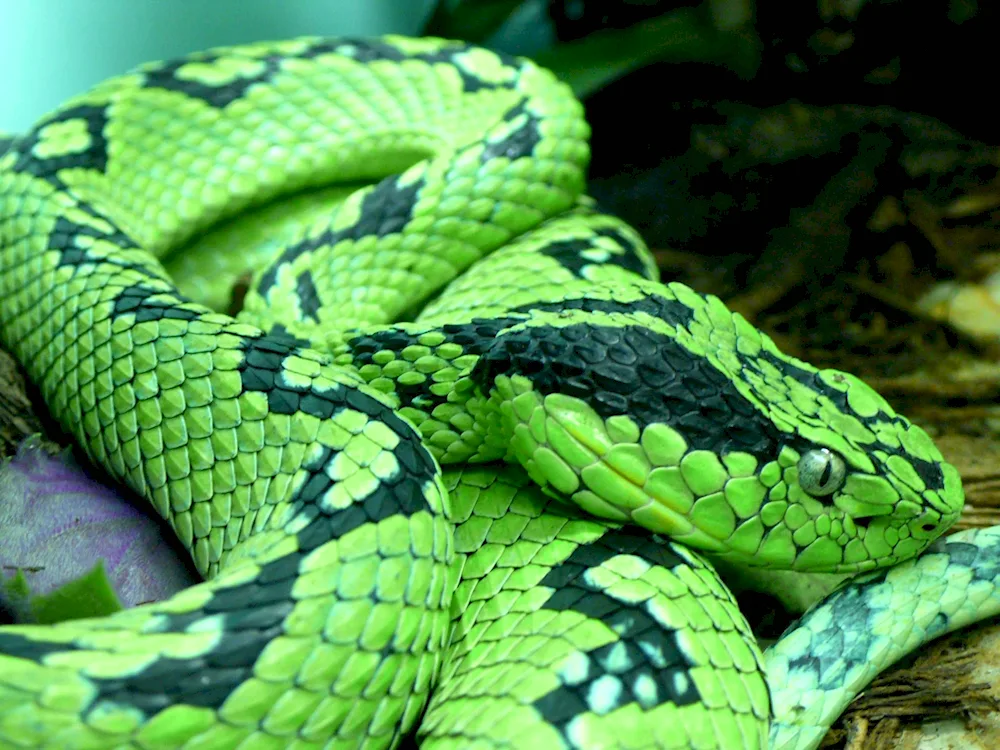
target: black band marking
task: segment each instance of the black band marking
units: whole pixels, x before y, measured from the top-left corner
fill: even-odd
[[[287,336],[263,335],[257,338],[245,337],[243,346],[244,358],[237,369],[245,392],[263,392],[267,394],[269,410],[273,413],[291,415],[301,412],[323,419],[330,419],[345,408],[363,413],[373,421],[383,423],[401,439],[393,451],[400,469],[395,478],[386,478],[363,504],[367,520],[376,520],[392,513],[412,514],[427,507],[423,488],[438,472],[433,459],[423,446],[419,436],[387,405],[352,386],[324,390],[288,382],[284,376],[284,359],[299,352],[294,338]],[[322,471],[325,461],[317,462],[314,473],[300,492],[300,498],[311,502],[334,484]]]
[[[412,219],[412,214],[418,195],[424,184],[422,179],[406,185],[400,185],[398,176],[392,176],[381,181],[363,197],[358,220],[351,227],[338,231],[326,230],[315,237],[287,247],[260,278],[257,291],[264,296],[276,284],[278,267],[292,262],[301,255],[323,246],[333,246],[344,240],[358,240],[371,236],[380,238],[387,235],[400,232]],[[317,310],[303,304],[303,309],[306,314],[314,316]]]
[[[498,158],[506,158],[512,161],[522,157],[530,156],[541,139],[539,118],[528,111],[526,103],[523,99],[521,102],[506,112],[502,120],[510,123],[523,116],[524,122],[502,139],[497,141],[486,141],[484,149],[480,157],[481,163],[486,163]]]
[[[529,378],[540,393],[563,393],[582,399],[604,418],[627,413],[642,427],[664,421],[682,432],[692,449],[706,449],[722,455],[732,451],[745,451],[765,461],[775,458],[781,437],[773,423],[742,396],[727,376],[702,357],[695,357],[670,337],[637,325],[617,328],[583,323],[566,326],[529,326],[513,331],[504,331],[529,319],[531,312],[557,312],[571,308],[590,312],[645,313],[682,328],[691,322],[695,311],[683,303],[651,294],[635,302],[625,303],[587,298],[524,305],[499,318],[474,320],[463,324],[445,324],[439,329],[449,342],[462,346],[466,354],[480,356],[469,374],[484,393],[488,393],[496,376],[520,374]],[[358,367],[372,363],[375,352],[389,349],[398,353],[416,341],[409,332],[399,329],[389,329],[361,335],[347,341]],[[395,384],[402,406],[413,406],[428,412],[448,398],[429,392],[430,381],[405,387]]]
[[[103,174],[107,166],[108,154],[108,143],[103,133],[108,119],[107,106],[79,105],[59,112],[37,124],[25,138],[17,142],[18,158],[12,167],[13,171],[27,173],[56,185],[62,189],[66,188],[56,174],[63,169],[75,169],[92,170]],[[81,120],[85,122],[89,141],[86,148],[78,152],[43,158],[34,155],[33,151],[42,142],[47,127],[71,120]]]
[[[473,93],[483,90],[491,90],[515,87],[516,75],[509,81],[499,82],[485,81],[461,65],[461,54],[478,49],[473,45],[466,43],[452,43],[432,52],[420,53],[407,53],[379,39],[351,37],[325,39],[317,43],[295,57],[307,59],[318,57],[325,54],[337,54],[364,63],[383,60],[398,62],[409,60],[421,61],[431,65],[444,64],[449,66],[460,74],[464,93]],[[519,71],[525,63],[513,56],[502,52],[492,51],[503,65]]]
[[[369,63],[380,60],[398,62],[409,60],[422,61],[431,65],[440,63],[452,66],[460,75],[464,92],[471,93],[486,89],[512,88],[515,84],[517,76],[502,82],[485,81],[461,64],[460,55],[475,48],[468,44],[452,44],[434,52],[409,54],[381,40],[348,37],[338,38],[334,37],[317,41],[296,54],[274,54],[263,57],[243,57],[248,62],[261,63],[261,70],[255,74],[237,77],[222,86],[178,76],[179,69],[192,63],[210,65],[222,60],[240,55],[238,51],[232,50],[219,53],[204,53],[165,62],[144,72],[143,87],[176,91],[220,109],[243,97],[252,86],[272,81],[281,71],[284,61],[291,59],[314,59],[327,54],[334,54],[353,59],[361,63]],[[510,55],[495,53],[503,65],[519,70],[524,64]]]
[[[180,659],[161,657],[135,674],[120,678],[88,678],[98,690],[83,714],[84,719],[103,704],[133,707],[150,717],[176,703],[217,710],[235,689],[252,676],[253,666],[266,646],[282,632],[282,622],[295,605],[291,593],[297,577],[299,554],[264,565],[261,576],[251,582],[217,592],[202,610],[179,615],[161,615],[165,623],[157,632],[183,632],[195,622],[206,616],[222,615],[226,637],[215,647],[202,656]],[[41,663],[48,656],[55,653],[87,650],[76,645],[35,641],[15,634],[0,633],[0,653]]]
[[[621,256],[616,256],[608,262],[633,272],[642,277],[651,280],[657,280],[650,273],[650,269],[642,261],[639,256],[638,247],[622,233],[613,228],[608,227],[594,230],[597,235],[611,239],[617,244],[623,248],[624,252]]]
[[[643,278],[648,278],[648,270],[639,257],[635,245],[627,240],[624,236],[612,229],[595,230],[596,235],[610,238],[622,248],[622,254],[609,253],[607,258],[596,261],[588,258],[583,254],[589,251],[604,251],[590,239],[575,239],[550,242],[538,250],[540,254],[550,257],[578,278],[584,278],[583,270],[588,267],[598,265],[614,265],[636,274]]]
[[[636,555],[655,565],[669,569],[688,564],[669,548],[657,545],[647,538],[623,530],[609,532],[599,540],[579,547],[564,561],[552,569],[539,584],[555,590],[543,608],[558,611],[572,610],[603,622],[618,634],[620,640],[589,652],[586,673],[548,693],[533,704],[545,720],[565,733],[569,722],[578,714],[594,710],[588,697],[597,679],[611,674],[617,679],[620,689],[614,699],[602,705],[608,712],[635,701],[645,708],[670,701],[679,707],[699,702],[701,697],[688,670],[696,665],[684,654],[673,631],[649,614],[644,603],[624,602],[611,596],[605,590],[586,581],[586,573],[618,555]],[[645,683],[643,688],[637,687],[640,680]]]
[[[135,323],[141,323],[169,319],[189,321],[197,320],[201,316],[200,312],[179,306],[184,300],[176,295],[175,290],[159,289],[140,283],[121,290],[115,299],[112,315],[116,317],[131,314],[135,316]],[[154,299],[154,297],[167,297],[172,299]]]
[[[299,302],[301,314],[304,318],[308,318],[312,320],[316,323],[320,323],[318,315],[321,305],[321,301],[310,271],[306,270],[301,273],[297,278],[296,283],[296,292]]]
[[[627,315],[642,313],[658,319],[674,327],[687,328],[694,320],[695,312],[692,308],[682,302],[655,294],[646,294],[636,300],[624,302],[613,300],[605,300],[587,297],[569,298],[556,302],[527,303],[511,309],[508,313],[512,315],[540,312],[558,313],[567,310],[580,310],[586,312],[607,313],[616,313]],[[512,319],[503,327],[508,327],[519,321]]]
[[[674,339],[638,325],[617,327],[581,323],[563,327],[535,326],[499,333],[473,369],[472,379],[487,393],[498,375],[520,374],[530,379],[535,389],[542,394],[561,393],[583,400],[603,418],[628,414],[640,428],[663,422],[681,432],[691,449],[704,449],[719,455],[742,451],[768,461],[777,455],[780,435],[773,422],[746,400],[728,376],[704,358],[694,356]]]
[[[79,208],[108,223],[111,227],[111,233],[105,233],[92,226],[71,221],[62,216],[58,217],[48,237],[47,250],[60,252],[59,266],[73,266],[89,263],[112,264],[119,268],[139,270],[148,274],[148,269],[140,265],[123,261],[113,255],[109,257],[89,257],[87,247],[78,247],[77,238],[82,237],[104,240],[114,245],[116,249],[131,249],[136,247],[132,240],[112,222],[94,211],[86,204],[79,204]]]
[[[270,81],[280,69],[283,57],[275,55],[262,58],[243,58],[249,62],[258,62],[264,67],[256,75],[240,76],[223,85],[215,85],[177,76],[182,67],[193,63],[210,65],[221,59],[233,57],[235,53],[231,53],[199,55],[167,62],[145,73],[144,88],[153,88],[179,92],[191,98],[198,99],[217,109],[222,109],[231,103],[242,98],[253,85]]]

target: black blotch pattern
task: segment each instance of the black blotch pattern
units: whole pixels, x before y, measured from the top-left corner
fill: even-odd
[[[348,57],[362,63],[368,63],[376,61],[387,61],[398,62],[408,58],[399,49],[380,40],[357,37],[335,37],[317,41],[297,56],[303,59],[313,59],[320,56],[333,53]]]
[[[954,563],[966,566],[970,569],[974,580],[993,581],[1000,576],[1000,556],[998,552],[999,543],[991,546],[981,546],[959,541],[952,541],[946,537],[935,542],[925,554],[930,554],[940,551],[950,556]]]
[[[872,632],[867,620],[871,612],[863,603],[861,589],[849,588],[841,591],[827,602],[833,612],[830,626],[812,635],[810,650],[789,660],[789,669],[794,670],[804,669],[820,676],[820,684],[840,683],[845,670],[868,661],[868,638],[858,638],[856,634]],[[785,633],[797,626],[793,624]],[[840,668],[834,669],[839,664]]]
[[[510,122],[523,115],[525,119],[523,123],[500,140],[486,143],[479,160],[485,163],[499,157],[513,161],[521,157],[530,156],[541,139],[539,118],[528,111],[524,100],[505,113],[503,120]]]
[[[612,228],[602,228],[595,231],[597,235],[611,239],[617,244],[623,248],[624,252],[621,256],[615,256],[610,262],[647,279],[654,280],[650,275],[650,271],[640,258],[637,246],[622,233]]]
[[[294,342],[289,336],[262,335],[258,337],[245,337],[242,346],[244,357],[236,369],[240,374],[243,392],[262,392],[267,394],[269,411],[276,414],[291,415],[301,410],[324,419],[331,416],[338,407],[334,393],[313,393],[310,387],[286,382],[282,375],[283,361],[298,350]]]
[[[393,452],[401,469],[396,474],[387,478],[372,492],[362,500],[338,511],[322,511],[320,500],[336,483],[323,471],[336,452],[326,446],[318,458],[303,466],[310,474],[293,499],[300,512],[310,519],[310,523],[298,536],[299,549],[304,555],[333,539],[339,538],[365,524],[376,523],[396,515],[410,516],[428,508],[422,489],[436,471],[433,461],[416,439],[409,437],[406,432],[400,432],[402,439]],[[389,424],[391,429],[406,428],[397,416],[394,424]]]
[[[283,622],[295,606],[291,594],[302,558],[322,545],[368,523],[375,523],[395,515],[409,516],[429,509],[423,490],[437,473],[436,465],[415,432],[390,407],[351,387],[325,392],[283,384],[279,373],[283,359],[296,351],[296,340],[290,336],[275,335],[244,339],[244,362],[240,369],[245,390],[267,391],[274,412],[291,413],[297,408],[329,419],[342,409],[355,409],[390,427],[401,439],[392,450],[399,468],[392,476],[384,478],[372,493],[342,510],[325,508],[320,501],[334,483],[324,471],[336,452],[327,446],[303,467],[309,475],[290,500],[295,512],[304,516],[309,523],[297,536],[298,551],[267,564],[253,580],[217,591],[201,610],[178,615],[163,615],[162,632],[182,632],[204,617],[219,617],[226,636],[205,655],[182,659],[162,657],[135,674],[119,679],[93,679],[98,690],[87,708],[87,714],[108,703],[134,706],[149,717],[175,703],[217,710],[240,684],[250,678],[254,665],[267,644],[283,632]],[[0,632],[0,653],[39,662],[50,654],[80,649],[73,645],[33,641],[22,636]],[[271,391],[283,392],[277,399],[271,399]]]
[[[687,327],[693,319],[694,311],[681,302],[652,294],[631,302],[624,302],[583,297],[555,302],[533,302],[512,308],[505,315],[490,319],[478,318],[463,324],[445,324],[440,329],[449,343],[456,343],[464,348],[466,354],[480,355],[487,351],[500,331],[528,320],[532,313],[558,313],[565,310],[579,310],[586,312],[631,314],[644,313],[678,327]],[[400,352],[406,347],[417,343],[412,335],[401,329],[388,328],[374,333],[360,333],[347,341],[358,366],[371,364],[375,353],[382,350]]]
[[[582,271],[585,266],[592,265],[592,261],[581,256],[583,252],[594,249],[593,243],[586,239],[573,239],[551,242],[538,250],[540,254],[551,258],[557,262],[564,268],[576,276],[582,279]]]
[[[395,352],[397,356],[407,347],[417,343],[416,339],[404,330],[389,328],[369,334],[362,333],[348,341],[355,365],[361,367],[373,363],[373,357],[376,352],[386,350]],[[435,405],[447,402],[447,397],[433,395],[429,389],[433,381],[427,378],[423,383],[404,383],[394,380],[394,390],[400,400],[400,406],[414,406],[431,411]]]
[[[772,353],[763,351],[751,358],[736,351],[744,368],[759,371],[754,361],[755,358],[768,362],[783,374],[828,398],[839,411],[853,416],[866,426],[873,429],[878,423],[888,423],[905,428],[911,424],[903,417],[898,415],[890,416],[881,410],[873,416],[864,417],[853,411],[848,402],[847,393],[834,388],[822,380],[818,373],[802,368],[795,364],[779,358]],[[939,463],[925,460],[910,454],[902,447],[879,442],[878,449],[884,451],[888,456],[897,455],[912,465],[928,489],[943,490],[944,481],[943,473]],[[872,460],[878,462],[876,458],[868,451]],[[883,473],[889,473],[886,468]]]
[[[362,198],[359,218],[351,227],[338,231],[326,230],[317,236],[287,247],[262,276],[258,284],[258,292],[264,296],[275,284],[279,267],[294,260],[304,253],[326,245],[332,246],[344,240],[358,240],[370,236],[380,237],[399,232],[411,221],[418,194],[425,184],[422,179],[406,185],[400,184],[398,176],[392,176],[381,181]]]
[[[269,333],[269,337],[276,340],[287,343],[290,347],[304,349],[313,349],[312,343],[307,339],[299,338],[288,332],[287,327],[281,323],[273,325]]]
[[[32,131],[17,143],[18,157],[13,166],[13,171],[27,173],[63,188],[63,183],[58,177],[58,172],[64,169],[85,169],[104,173],[107,166],[108,152],[108,144],[104,134],[104,129],[107,123],[107,108],[103,106],[87,105],[79,105],[61,111],[39,122]],[[33,155],[32,151],[42,139],[42,134],[47,126],[79,118],[85,122],[90,141],[87,148],[79,152],[64,154],[47,158],[39,158]]]
[[[475,47],[466,43],[454,43],[433,52],[413,54],[408,54],[380,40],[351,37],[323,39],[314,44],[297,56],[301,58],[308,59],[331,53],[335,53],[347,56],[359,62],[418,60],[432,65],[440,63],[452,65],[460,75],[464,93],[474,93],[485,89],[489,90],[514,87],[513,81],[495,82],[483,80],[459,64],[455,58]],[[494,51],[503,65],[520,70],[524,63],[512,55]]]
[[[131,705],[149,717],[174,704],[218,709],[234,690],[252,675],[253,666],[268,643],[282,632],[282,622],[295,605],[290,595],[296,579],[300,555],[296,554],[264,565],[260,576],[253,581],[217,592],[202,610],[178,615],[162,615],[162,632],[182,632],[205,616],[220,616],[227,634],[218,645],[202,656],[181,659],[161,657],[134,674],[120,678],[90,678],[97,690],[84,712],[85,717],[105,704]],[[18,635],[0,634],[0,653],[37,662],[54,653],[84,650],[73,644],[37,642]]]
[[[730,379],[704,358],[693,356],[672,338],[640,326],[612,327],[582,323],[563,327],[535,326],[505,332],[495,338],[474,367],[471,378],[486,393],[497,376],[520,374],[531,380],[536,391],[543,394],[560,393],[581,399],[603,418],[628,414],[641,429],[655,423],[666,423],[683,434],[691,449],[704,449],[722,456],[739,450],[764,459],[776,456],[780,435],[773,423],[743,398]]]
[[[376,490],[360,503],[356,503],[336,515],[336,526],[333,536],[326,534],[325,538],[335,538],[363,523],[374,521],[399,513],[410,515],[428,507],[422,489],[437,473],[436,465],[413,429],[388,406],[354,387],[347,387],[323,390],[287,382],[282,373],[284,359],[298,353],[297,340],[290,336],[263,335],[255,338],[246,336],[242,346],[244,358],[238,367],[244,392],[263,392],[267,394],[269,410],[273,413],[290,415],[301,412],[323,419],[330,419],[346,408],[363,413],[376,422],[382,422],[401,439],[392,451],[400,467],[395,475],[382,481]],[[305,467],[312,472],[298,493],[296,500],[307,510],[334,484],[322,470],[333,455],[328,448],[325,456]],[[321,536],[326,532],[312,531]]]
[[[506,316],[489,319],[477,319],[461,324],[445,324],[440,329],[447,342],[460,345],[466,354],[480,356],[489,350],[502,330],[524,322],[533,313],[556,313],[569,309],[595,312],[628,314],[642,312],[679,327],[686,327],[693,318],[693,310],[682,303],[655,295],[648,295],[632,303],[588,298],[569,299],[561,302],[529,303],[512,309]],[[372,333],[360,333],[347,341],[356,365],[362,367],[373,363],[375,352],[387,350],[398,354],[407,347],[418,342],[405,330],[390,328]],[[395,382],[395,391],[402,407],[412,406],[430,413],[436,406],[447,402],[447,395],[434,394],[429,390],[433,382],[429,379],[421,383],[404,384]],[[684,368],[691,357],[688,353],[671,351],[663,354],[676,360],[677,369]],[[741,409],[740,414],[754,414],[747,403],[741,399],[733,407]],[[531,337],[536,328],[529,328],[522,335]],[[734,422],[731,429],[738,433],[739,425]],[[555,374],[560,375],[568,371],[563,367]]]
[[[577,277],[583,278],[583,269],[596,264],[588,258],[583,253],[597,248],[593,242],[588,239],[573,239],[552,242],[539,249],[540,254],[550,257]],[[595,234],[613,239],[623,250],[623,254],[611,254],[606,260],[600,261],[598,265],[614,265],[636,274],[643,278],[648,278],[648,272],[639,257],[635,245],[613,229],[596,230]]]
[[[369,333],[359,332],[347,341],[350,348],[355,365],[359,367],[373,363],[373,355],[379,351],[388,350],[398,353],[408,346],[416,342],[414,337],[404,330],[389,328]]]
[[[301,273],[297,278],[296,283],[296,292],[299,300],[300,310],[303,317],[312,319],[314,322],[319,323],[318,313],[321,305],[317,289],[313,280],[311,272],[307,270]]]
[[[60,267],[70,267],[88,263],[113,265],[123,270],[137,270],[148,273],[145,266],[126,262],[113,256],[96,258],[88,257],[88,248],[77,246],[76,237],[83,237],[104,240],[119,248],[134,248],[135,245],[129,237],[112,224],[112,233],[105,233],[90,225],[75,223],[60,215],[56,220],[52,230],[48,236],[47,250],[54,250],[60,253],[59,263]],[[90,213],[106,221],[106,217],[95,214],[91,209]],[[89,206],[81,206],[86,211]]]
[[[651,563],[669,569],[688,564],[668,547],[655,544],[640,533],[633,534],[623,530],[609,532],[599,540],[579,547],[564,561],[550,570],[539,585],[555,589],[543,608],[558,611],[574,611],[605,623],[619,635],[618,641],[587,652],[588,667],[581,679],[564,683],[532,704],[545,720],[565,733],[567,724],[579,713],[591,710],[587,699],[596,679],[611,673],[620,681],[621,689],[614,703],[609,704],[608,709],[612,710],[637,701],[637,682],[641,680],[653,688],[655,705],[670,702],[679,707],[699,702],[701,697],[688,671],[695,665],[685,656],[676,639],[676,634],[651,616],[644,605],[620,601],[586,580],[586,572],[621,554],[636,555]],[[619,659],[623,648],[626,655],[623,666]]]
[[[642,313],[661,320],[675,327],[686,328],[693,322],[695,311],[682,302],[653,294],[646,294],[637,300],[626,302],[585,297],[568,299],[557,302],[528,303],[510,309],[509,315],[528,314],[533,312],[546,313],[557,313],[567,310],[577,310],[607,314],[614,313],[625,315]]]
[[[412,220],[412,211],[416,203],[418,194],[425,185],[422,179],[403,185],[396,176],[381,180],[363,199],[358,221],[351,227],[335,234],[330,244],[346,239],[359,239],[370,236],[381,237],[399,232]]]
[[[168,292],[161,289],[156,289],[145,284],[140,283],[121,290],[115,298],[112,315],[116,317],[131,314],[135,316],[135,323],[140,323],[170,319],[192,321],[200,318],[200,313],[178,306],[178,300],[186,301],[173,291]],[[171,299],[153,299],[166,296]]]
[[[221,109],[244,96],[254,84],[270,82],[280,70],[283,62],[287,58],[310,59],[333,53],[354,59],[359,62],[419,60],[430,64],[442,63],[454,65],[461,77],[464,91],[471,93],[484,89],[511,88],[512,82],[495,83],[483,80],[457,63],[455,57],[472,48],[471,44],[453,44],[431,53],[407,54],[381,40],[352,37],[334,37],[319,40],[294,55],[271,55],[261,58],[248,58],[263,64],[263,68],[256,74],[238,78],[224,85],[215,86],[179,77],[177,73],[181,67],[192,62],[211,64],[228,55],[206,54],[169,61],[145,73],[144,87],[177,91]],[[504,64],[519,69],[523,64],[511,55],[497,53]]]
[[[223,85],[212,85],[177,76],[180,68],[193,62],[210,65],[229,55],[206,54],[191,58],[183,58],[164,63],[158,67],[145,73],[143,88],[158,88],[178,92],[192,98],[201,100],[213,107],[220,109],[243,97],[254,84],[269,82],[279,70],[283,57],[276,55],[251,59],[264,65],[256,75],[241,76]]]
[[[812,649],[789,661],[791,669],[808,669],[821,676],[821,685],[838,684],[844,672],[869,661],[868,638],[859,638],[857,633],[873,633],[873,619],[883,611],[873,609],[867,604],[866,595],[874,588],[884,583],[891,568],[879,571],[866,578],[863,584],[839,589],[829,596],[825,603],[831,612],[828,626],[813,633],[811,640]],[[921,556],[943,553],[950,557],[953,565],[965,566],[971,571],[973,580],[994,581],[1000,574],[1000,560],[996,545],[984,546],[942,538],[933,543]],[[929,639],[942,634],[949,624],[948,616],[939,612],[925,629]],[[809,615],[789,625],[781,637],[802,626]]]
[[[980,555],[981,549],[976,545],[963,542],[946,542],[944,545],[944,551],[958,564],[973,568],[976,564]],[[997,570],[997,565],[990,566],[993,570]],[[987,578],[992,578],[994,574],[990,574]],[[1000,559],[996,562],[1000,565]]]

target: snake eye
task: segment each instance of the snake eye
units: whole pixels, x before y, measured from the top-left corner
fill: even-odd
[[[846,472],[845,462],[837,453],[825,448],[808,450],[801,457],[798,463],[798,477],[801,488],[809,495],[818,497],[830,495],[840,489],[844,483]]]

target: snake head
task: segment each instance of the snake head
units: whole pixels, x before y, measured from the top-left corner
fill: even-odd
[[[897,413],[880,394],[856,376],[833,369],[820,370],[780,352],[770,338],[758,333],[761,348],[735,375],[739,388],[777,427],[777,463],[781,470],[778,483],[768,488],[768,498],[783,494],[786,505],[782,520],[771,530],[784,527],[793,557],[779,557],[770,564],[801,570],[851,572],[892,565],[918,554],[957,520],[965,500],[959,473],[944,457],[925,431]],[[756,563],[754,551],[749,547],[731,552],[737,558],[747,555]]]
[[[888,566],[917,554],[956,520],[965,499],[957,471],[945,461],[927,433],[896,413],[882,397],[860,379],[836,370],[821,370],[781,353],[770,339],[716,300],[675,284],[657,288],[662,303],[654,315],[604,312],[599,316],[583,311],[512,328],[498,335],[478,368],[510,441],[507,458],[522,463],[536,483],[599,517],[634,524],[733,561],[779,568],[829,572],[850,572]]]

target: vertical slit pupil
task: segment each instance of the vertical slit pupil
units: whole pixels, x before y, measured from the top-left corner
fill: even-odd
[[[819,488],[825,488],[831,477],[832,473],[832,460],[827,456],[824,468],[819,478]]]

